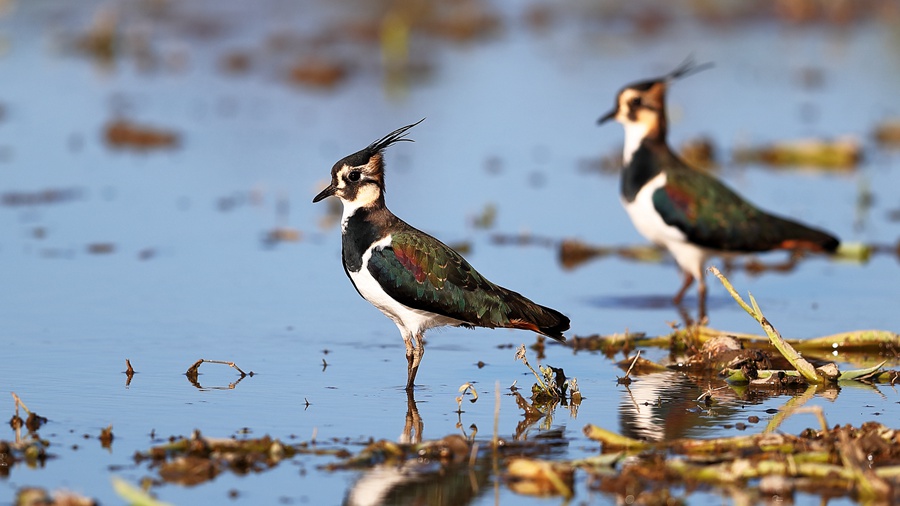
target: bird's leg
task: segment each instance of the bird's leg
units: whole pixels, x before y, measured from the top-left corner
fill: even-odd
[[[408,363],[408,381],[406,387],[407,392],[412,390],[415,376],[415,372],[413,368],[413,364],[416,350],[412,333],[403,330],[402,333],[406,349],[406,356]]]
[[[417,346],[413,346],[411,359],[408,351],[407,357],[409,361],[408,376],[408,381],[406,391],[412,391],[414,382],[418,369],[419,365],[424,354],[425,342],[423,332],[416,333],[415,339],[417,342]]]
[[[675,305],[680,305],[689,287],[693,284],[694,280],[694,276],[685,270],[684,275],[684,280],[683,284],[680,289],[675,296],[673,300]],[[706,286],[702,284],[703,282],[702,277],[700,280],[701,286]]]

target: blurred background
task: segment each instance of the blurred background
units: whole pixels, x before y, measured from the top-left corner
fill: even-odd
[[[427,118],[408,135],[417,142],[394,145],[387,152],[387,205],[404,220],[458,248],[484,276],[571,316],[573,336],[635,331],[662,336],[683,319],[670,300],[681,280],[669,256],[648,250],[618,202],[618,172],[623,136],[619,124],[596,125],[624,84],[665,74],[690,57],[716,67],[675,83],[669,92],[670,144],[698,167],[711,171],[758,205],[822,228],[863,247],[853,262],[812,257],[792,265],[779,253],[738,261],[727,273],[740,292],[752,291],[768,317],[787,337],[812,337],[861,328],[900,328],[898,279],[900,102],[900,4],[890,0],[647,1],[329,0],[118,0],[0,0],[0,339],[4,348],[0,390],[13,391],[52,422],[63,457],[40,470],[17,470],[0,485],[11,492],[24,483],[71,487],[109,500],[109,473],[137,481],[148,472],[129,458],[157,435],[187,434],[194,428],[223,437],[248,427],[258,435],[397,438],[407,410],[402,342],[394,325],[358,296],[340,267],[339,203],[334,198],[314,206],[310,200],[329,180],[332,163],[401,126]],[[441,437],[457,427],[457,386],[469,380],[491,398],[495,382],[530,381],[508,347],[535,339],[524,332],[448,329],[431,334],[416,394],[427,437]],[[584,423],[670,436],[715,434],[744,401],[720,413],[694,413],[675,428],[663,426],[671,412],[644,423],[609,410],[620,402],[615,365],[599,356],[548,346],[546,361],[577,377],[587,399],[579,414],[556,417],[579,454]],[[167,501],[220,500],[234,487],[249,501],[302,500],[337,503],[353,479],[314,471],[315,464],[300,464],[324,484],[315,491],[279,487],[296,468],[247,481],[156,491]],[[710,326],[759,334],[759,328],[711,278]],[[197,389],[180,375],[198,358],[231,360],[259,374],[234,387],[232,371],[211,370]],[[871,399],[849,395],[832,408],[835,422],[858,423],[872,412]],[[77,440],[112,423],[118,436],[113,450],[70,449]],[[494,407],[484,402],[467,407],[469,423],[490,427]],[[504,399],[500,432],[511,433],[519,417],[513,399]],[[123,388],[126,357],[140,374]],[[896,420],[896,392],[881,410]],[[645,398],[657,398],[672,382],[662,381]],[[689,385],[683,398],[694,399],[700,386]],[[768,404],[753,404],[764,418]]]

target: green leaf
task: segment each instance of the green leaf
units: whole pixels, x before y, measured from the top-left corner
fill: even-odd
[[[882,361],[882,362],[870,368],[845,371],[841,373],[838,379],[839,381],[848,380],[855,380],[869,376],[876,372],[884,365],[886,361]]]

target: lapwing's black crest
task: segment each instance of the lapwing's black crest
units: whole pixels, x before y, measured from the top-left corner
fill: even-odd
[[[352,167],[366,165],[372,157],[381,154],[383,150],[395,143],[403,141],[414,142],[413,140],[405,137],[409,130],[421,123],[426,118],[422,118],[418,122],[399,128],[379,139],[373,142],[366,147],[352,154],[347,156],[335,163],[332,169],[333,173],[340,169],[344,165]]]

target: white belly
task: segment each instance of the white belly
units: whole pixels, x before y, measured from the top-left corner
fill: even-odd
[[[704,263],[710,252],[705,249],[688,242],[684,233],[676,227],[666,224],[654,207],[652,199],[654,192],[666,184],[666,175],[661,172],[641,188],[633,202],[623,201],[623,205],[638,232],[653,243],[664,247],[671,253],[682,270],[690,273],[696,277],[701,278]]]
[[[362,256],[362,267],[359,272],[349,272],[350,278],[363,297],[390,318],[400,329],[402,333],[408,333],[417,334],[433,327],[445,325],[461,325],[461,321],[426,311],[414,309],[399,303],[393,299],[385,292],[366,267],[374,249],[389,246],[391,242],[391,235],[373,244]]]

